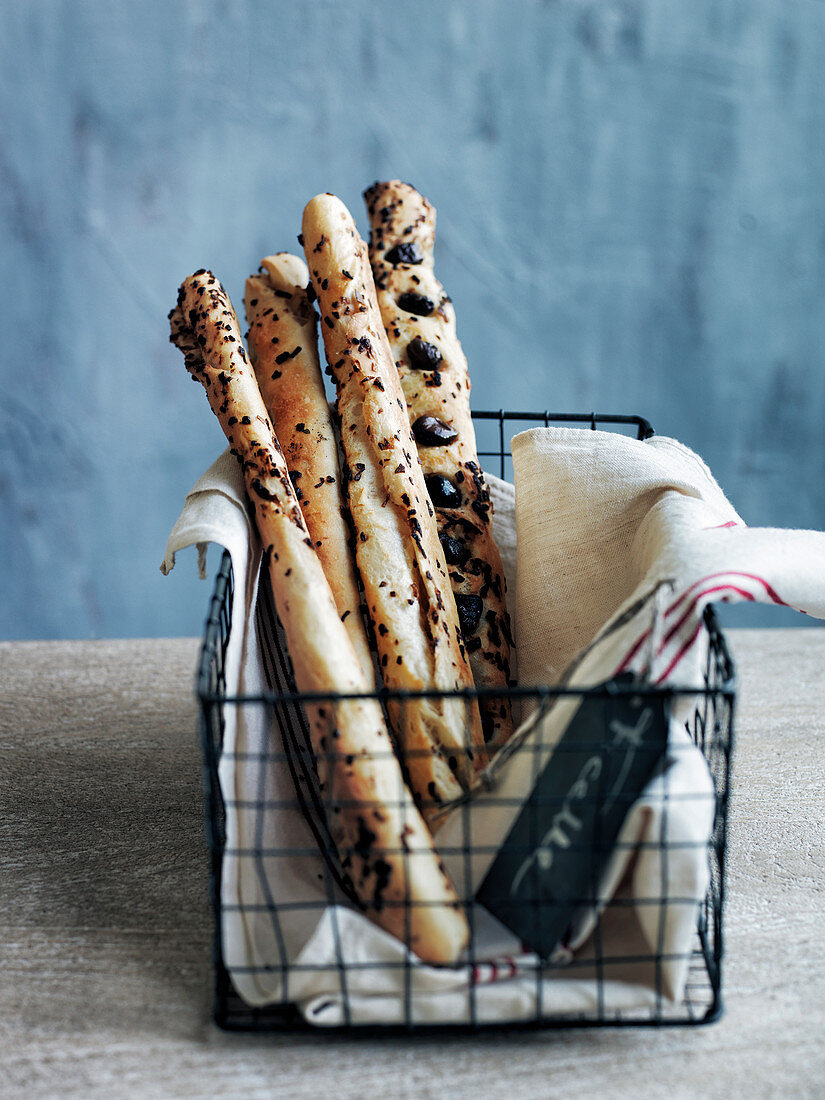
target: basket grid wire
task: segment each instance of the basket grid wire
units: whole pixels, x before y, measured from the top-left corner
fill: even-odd
[[[325,814],[304,706],[310,698],[295,691],[291,664],[265,571],[261,574],[260,597],[256,613],[264,665],[270,677],[271,690],[255,697],[231,697],[226,694],[225,659],[230,630],[233,587],[231,560],[225,551],[218,572],[205,629],[198,674],[207,842],[210,850],[210,898],[215,922],[213,948],[215,979],[214,1018],[224,1029],[279,1030],[311,1027],[288,1001],[263,1007],[250,1007],[236,992],[229,973],[242,970],[224,956],[223,918],[232,908],[221,895],[222,864],[227,855],[253,857],[265,895],[259,907],[270,920],[282,961],[287,957],[279,921],[290,905],[273,894],[263,861],[322,853],[325,900],[342,900],[360,906],[338,856]],[[668,961],[661,938],[653,955],[612,957],[602,944],[602,915],[595,920],[589,958],[567,960],[565,970],[594,969],[597,1004],[587,1011],[547,1014],[543,1005],[547,961],[535,962],[535,1016],[515,1026],[543,1028],[561,1026],[695,1024],[715,1020],[721,1012],[722,919],[725,888],[725,854],[735,692],[735,668],[711,608],[705,614],[708,642],[703,686],[642,690],[663,696],[667,709],[682,694],[695,701],[695,710],[685,725],[691,741],[704,754],[715,788],[714,826],[707,848],[709,886],[698,913],[682,1000],[674,1004],[662,989],[662,965]],[[257,815],[253,850],[227,849],[226,815],[239,809],[222,791],[219,776],[226,707],[257,706],[275,710],[283,738],[283,750],[268,749],[252,755],[261,781],[253,810]],[[505,437],[505,424],[580,424],[592,429],[607,424],[645,439],[654,433],[644,417],[592,414],[517,413],[501,411],[474,413],[482,465],[505,478],[512,470]],[[288,768],[295,794],[288,805],[308,822],[317,850],[266,848],[263,839],[263,813],[277,807],[266,797],[266,769]],[[603,995],[613,967],[653,964],[655,995],[652,1006],[612,1009]],[[565,694],[594,699],[616,694],[616,685],[599,685],[583,690],[509,688],[510,701],[548,705]],[[476,975],[484,969],[484,960],[475,957],[474,908],[467,908],[472,933],[465,961],[473,975],[469,990],[469,1020],[448,1026],[459,1029],[501,1026],[481,1018],[476,1009]],[[421,1023],[414,1018],[412,968],[408,960],[403,963],[403,1029],[443,1032],[446,1025]],[[342,995],[344,1027],[353,1025],[347,992],[349,976],[332,907],[337,977]],[[299,966],[282,962],[278,968],[286,991]],[[467,829],[462,850],[450,853],[469,863],[473,837]],[[668,846],[662,843],[655,847],[667,876]],[[630,904],[627,899],[613,898],[605,910],[617,911]],[[398,1026],[373,1024],[351,1028],[359,1033]],[[405,699],[444,693],[397,693]],[[465,693],[468,702],[485,693],[479,689]],[[597,883],[593,881],[589,896],[578,900],[593,902]],[[539,754],[533,753],[534,778],[538,778]],[[391,693],[381,691],[374,694],[385,705]],[[335,702],[335,696],[312,696],[311,700]],[[386,967],[386,962],[365,963],[359,968]],[[312,918],[312,906],[301,903]]]

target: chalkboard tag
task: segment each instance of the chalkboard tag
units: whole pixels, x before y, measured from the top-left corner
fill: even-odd
[[[625,690],[633,681],[632,675],[621,675],[612,682],[621,689],[613,695],[585,697],[539,777],[480,887],[476,898],[531,949],[546,959],[566,940],[578,914],[596,904],[598,883],[630,807],[638,798],[664,754],[669,736],[665,695]]]

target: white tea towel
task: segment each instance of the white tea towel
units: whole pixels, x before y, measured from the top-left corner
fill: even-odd
[[[672,595],[664,609],[667,630],[655,655],[653,679],[660,682],[676,676],[694,682],[702,653],[691,644],[707,602],[757,601],[789,606],[825,618],[825,533],[747,527],[725,497],[706,465],[694,452],[672,439],[654,436],[644,442],[607,432],[541,428],[521,433],[511,441],[515,475],[520,572],[530,580],[516,591],[521,684],[553,683],[593,638],[663,580],[672,583]],[[626,667],[640,667],[643,637],[631,619],[615,643],[617,655],[628,638],[640,647],[622,656]]]
[[[610,868],[604,882],[630,900],[679,896],[681,908],[630,904],[608,909],[599,925],[603,952],[615,962],[587,969],[593,946],[586,923],[567,944],[577,964],[568,970],[546,969],[488,914],[475,908],[475,959],[452,970],[425,966],[341,899],[326,905],[325,869],[306,823],[294,806],[292,779],[285,767],[262,769],[249,760],[257,753],[282,751],[281,732],[259,706],[229,707],[220,777],[227,804],[227,846],[222,879],[224,956],[238,991],[251,1004],[290,1001],[315,1023],[416,1021],[507,1020],[656,1006],[663,993],[679,998],[698,901],[703,897],[707,871],[702,843],[709,833],[710,782],[700,754],[675,753],[668,769],[671,796],[678,760],[688,790],[706,802],[672,833],[662,833],[661,796],[654,779],[626,823],[623,837],[697,836],[700,856],[686,868],[686,877],[662,883],[656,861],[642,858]],[[642,443],[599,431],[538,429],[514,439],[516,509],[511,486],[489,477],[496,513],[495,537],[504,554],[510,599],[515,592],[515,626],[522,683],[553,682],[578,653],[581,662],[570,672],[576,683],[595,683],[622,667],[638,670],[651,655],[648,610],[633,614],[636,598],[647,596],[661,579],[673,579],[664,635],[653,653],[654,678],[673,675],[693,684],[700,644],[691,644],[699,608],[708,598],[775,598],[823,615],[823,536],[814,533],[746,531],[701,462],[681,445],[658,438]],[[177,549],[214,540],[231,551],[236,579],[232,613],[231,659],[227,661],[227,694],[254,694],[265,687],[254,614],[260,556],[246,513],[239,467],[225,454],[196,485],[170,538],[164,568],[170,569]],[[754,538],[731,558],[727,543],[701,544],[680,554],[680,543],[705,528]],[[668,976],[651,957],[650,936],[661,939],[672,922],[676,966]],[[541,722],[549,747],[564,728],[564,712],[557,706]],[[456,822],[448,820],[438,837],[447,847]],[[741,569],[740,556],[747,556],[749,581],[730,577]],[[767,583],[753,581],[761,558]],[[287,849],[300,849],[306,855],[277,858]],[[511,553],[515,541],[518,551],[518,580]],[[473,836],[486,834],[491,826],[482,822]],[[506,822],[494,821],[493,832],[506,831]],[[772,560],[777,547],[785,554],[781,564]],[[672,506],[674,495],[688,503],[686,508]],[[520,759],[514,754],[502,783]],[[472,810],[483,814],[483,799]]]
[[[565,683],[567,687],[594,685],[625,671],[643,673],[656,685],[701,686],[706,652],[702,613],[709,602],[756,601],[788,605],[825,618],[825,533],[746,528],[699,456],[672,439],[657,436],[643,442],[602,431],[538,428],[513,438],[519,574],[515,599],[520,686]],[[685,696],[674,709],[668,759],[629,813],[599,888],[599,900],[608,902],[626,874],[631,875],[636,919],[648,952],[665,956],[659,980],[670,997],[681,996],[689,960],[685,950],[709,876],[705,848],[713,824],[714,792],[704,761],[679,728],[694,703]],[[519,813],[520,803],[579,708],[580,698],[564,697],[538,718],[517,752],[491,769],[495,782],[455,812],[438,831],[439,846],[460,893],[475,894]],[[595,913],[590,911],[572,931],[560,954],[576,952],[593,928]],[[470,862],[463,857],[464,839],[470,834],[475,848]]]

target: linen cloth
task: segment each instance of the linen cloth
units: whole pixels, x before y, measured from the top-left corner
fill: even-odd
[[[557,952],[570,968],[545,967],[479,905],[472,910],[474,956],[453,969],[425,966],[336,894],[309,827],[293,805],[292,779],[286,767],[260,768],[253,757],[283,750],[282,733],[261,706],[228,707],[219,776],[227,807],[227,845],[222,877],[224,959],[238,991],[251,1005],[292,1002],[312,1023],[507,1020],[648,1008],[683,997],[697,913],[708,879],[706,844],[712,825],[715,794],[704,759],[674,722],[669,753],[625,821],[616,850],[599,885],[599,902],[606,905],[594,940],[595,910],[585,914]],[[494,535],[502,553],[516,638],[520,684],[592,684],[629,669],[653,681],[698,686],[704,656],[703,607],[710,600],[756,600],[786,604],[825,618],[825,534],[746,528],[699,457],[676,441],[657,436],[642,442],[606,431],[541,428],[518,434],[512,444],[516,488],[488,475],[494,506]],[[261,549],[249,523],[239,465],[226,451],[192,489],[169,539],[163,570],[168,573],[178,550],[195,543],[202,572],[208,542],[226,547],[232,556],[235,584],[226,672],[227,694],[254,695],[266,689],[255,612]],[[455,809],[438,831],[438,845],[461,893],[475,891],[530,785],[536,754],[515,752],[492,769],[495,787]],[[546,760],[579,704],[574,697],[538,713],[526,708],[522,737],[539,741]],[[461,857],[468,826],[480,852],[469,863]],[[502,794],[515,795],[502,810]]]

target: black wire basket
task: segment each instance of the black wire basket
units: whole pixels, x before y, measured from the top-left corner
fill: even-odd
[[[564,737],[553,748],[553,768],[577,781],[575,815],[559,791],[538,786],[548,754],[540,736],[517,739],[501,754],[526,753],[536,788],[527,812],[512,799],[498,798],[498,805],[520,823],[497,850],[486,853],[473,829],[472,798],[456,808],[451,849],[440,851],[450,869],[469,923],[469,944],[457,965],[427,969],[435,991],[422,1012],[419,961],[405,948],[368,959],[349,949],[346,916],[363,909],[330,832],[306,719],[307,704],[336,704],[341,698],[299,695],[266,575],[262,570],[256,618],[268,688],[255,696],[227,696],[224,665],[230,636],[233,576],[229,555],[224,553],[212,596],[198,672],[208,842],[211,856],[210,897],[214,915],[215,1020],[223,1029],[283,1031],[325,1023],[360,1031],[402,1029],[690,1024],[710,1022],[720,1015],[725,852],[735,693],[735,668],[711,608],[705,611],[706,655],[702,683],[662,688],[619,679],[585,688],[510,688],[507,703],[533,717],[534,732],[553,708],[566,702],[578,716],[578,741]],[[612,783],[629,769],[628,747],[601,735],[641,709],[655,713],[665,741],[637,747],[634,766],[649,781],[683,752],[701,760],[709,789],[661,789],[655,818],[659,832],[624,836],[634,793]],[[507,479],[511,472],[507,428],[554,424],[607,425],[643,440],[654,433],[642,417],[475,411],[479,455],[485,469]],[[705,870],[699,897],[663,892],[633,897],[619,889],[606,896],[601,886],[611,859],[620,858],[631,872],[644,858],[659,883],[674,878],[685,855]],[[242,916],[265,930],[276,950],[263,961],[228,957],[227,923]],[[556,855],[567,885],[550,897],[539,881],[535,854],[545,852],[547,819],[572,823]],[[271,732],[263,743],[230,754],[223,743],[227,717],[231,710],[255,710]],[[285,949],[290,927],[315,925],[329,912],[329,958],[309,962]],[[301,901],[279,890],[279,869],[289,860],[314,867],[317,889]],[[261,887],[253,901],[226,896],[224,877],[227,861],[246,859]],[[529,869],[526,894],[505,898],[492,882],[502,855]],[[489,911],[508,928],[519,948],[491,954],[485,939]],[[673,837],[672,821],[691,817],[693,803],[709,817],[706,834]],[[251,1003],[236,990],[248,979],[279,988],[271,1003]],[[674,952],[667,930],[673,913],[690,914],[690,940]],[[257,794],[225,789],[227,763],[256,777]],[[333,994],[299,1010],[304,981],[309,973]],[[440,697],[445,693],[380,693],[373,695],[384,706],[413,706],[422,695]],[[301,822],[301,843],[267,824],[267,814]],[[491,865],[480,891],[469,864],[486,854]],[[359,1012],[363,988],[380,990],[377,1012]],[[240,812],[249,825],[242,838],[227,825]],[[485,690],[461,692],[460,704],[472,707]],[[493,762],[486,797],[497,800]],[[671,979],[674,966],[682,976],[675,994]],[[578,928],[581,950],[567,950]],[[583,789],[586,767],[598,780]],[[281,780],[275,797],[268,781],[274,774]]]

